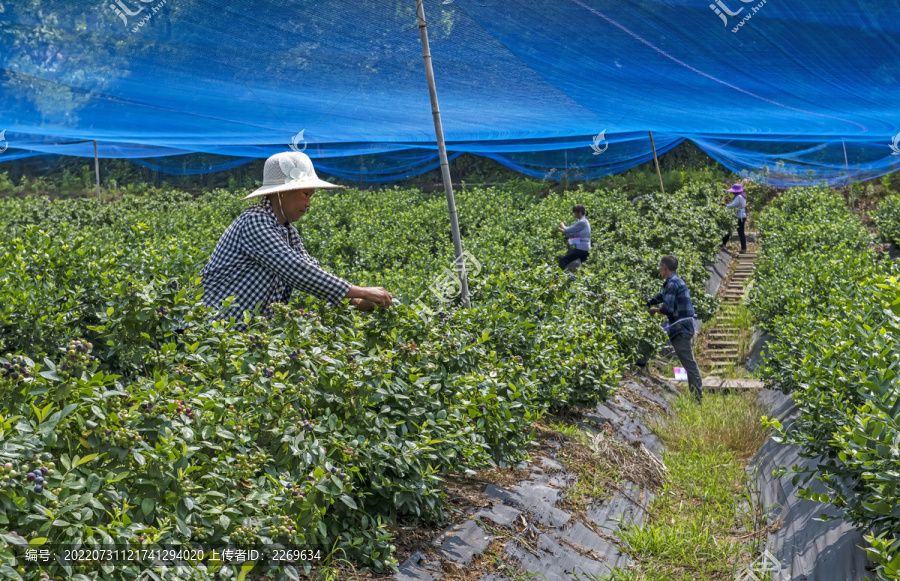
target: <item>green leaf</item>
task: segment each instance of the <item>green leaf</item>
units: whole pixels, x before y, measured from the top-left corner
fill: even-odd
[[[95,494],[100,490],[102,483],[102,479],[95,473],[91,473],[88,477],[85,485],[86,491]]]
[[[354,499],[345,494],[344,494],[339,497],[341,501],[345,503],[349,507],[354,510],[358,510],[358,507]]]
[[[89,462],[98,456],[97,452],[92,454],[89,454],[85,456],[78,460],[74,467],[77,467],[88,462]]]
[[[255,566],[255,562],[245,562],[247,563],[242,564],[240,572],[237,578],[237,581],[245,581],[246,577]]]
[[[177,517],[176,518],[176,528],[183,536],[188,537],[190,536],[190,530],[184,522],[184,521]]]

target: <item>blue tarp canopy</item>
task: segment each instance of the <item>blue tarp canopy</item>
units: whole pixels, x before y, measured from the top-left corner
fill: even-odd
[[[648,130],[662,152],[689,138],[728,169],[777,185],[823,181],[838,183],[880,176],[900,168],[900,0],[553,0],[424,0],[448,153],[481,154],[536,177],[586,179],[620,171],[652,159]],[[149,167],[174,173],[217,171],[285,150],[295,141],[325,174],[388,182],[437,167],[436,145],[413,0],[338,1],[334,0],[208,2],[203,0],[16,0],[0,3],[0,130],[5,130],[0,162],[39,154],[93,157],[94,139],[103,158],[131,158]],[[188,153],[203,153],[193,167],[183,161]]]

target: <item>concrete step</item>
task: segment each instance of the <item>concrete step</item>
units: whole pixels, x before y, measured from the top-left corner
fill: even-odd
[[[764,385],[763,381],[752,379],[723,379],[713,376],[708,376],[703,378],[703,386],[705,390],[739,390],[762,389]]]
[[[709,349],[723,349],[731,347],[736,349],[739,345],[739,341],[735,341],[717,340],[711,339],[708,344]]]

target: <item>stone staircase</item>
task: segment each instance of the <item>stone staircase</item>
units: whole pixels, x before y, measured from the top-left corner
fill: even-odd
[[[725,322],[720,321],[709,333],[705,359],[708,363],[709,375],[720,377],[731,368],[737,366],[741,355],[739,351],[739,336],[740,330]],[[736,312],[744,297],[746,286],[753,271],[755,261],[757,256],[755,251],[750,251],[738,255],[734,263],[733,272],[729,282],[722,296],[722,303],[720,307],[720,315],[727,316]]]

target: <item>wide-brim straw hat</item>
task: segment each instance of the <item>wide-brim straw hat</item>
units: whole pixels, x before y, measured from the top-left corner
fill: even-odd
[[[264,166],[263,186],[241,199],[243,200],[275,193],[297,190],[327,188],[343,188],[344,186],[328,183],[318,178],[310,159],[306,154],[294,151],[278,153],[268,158]]]

